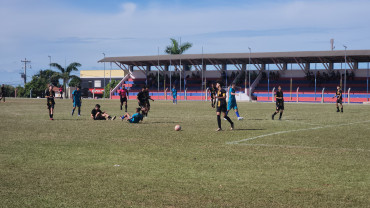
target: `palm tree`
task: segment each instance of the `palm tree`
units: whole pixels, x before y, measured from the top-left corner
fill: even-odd
[[[187,50],[191,48],[193,44],[188,42],[186,42],[180,45],[176,39],[171,38],[172,44],[166,47],[165,52],[165,53],[170,54],[182,54]]]
[[[70,79],[77,77],[77,76],[71,74],[72,71],[78,71],[78,67],[81,67],[81,64],[76,62],[74,62],[70,64],[65,68],[64,68],[60,65],[57,63],[51,63],[50,66],[53,67],[54,67],[59,70],[59,72],[57,72],[58,79],[59,78],[63,80],[63,87],[65,92],[66,90],[66,86],[69,82]]]

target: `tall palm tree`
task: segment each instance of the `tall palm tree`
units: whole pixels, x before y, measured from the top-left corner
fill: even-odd
[[[165,52],[165,53],[170,54],[182,54],[187,50],[191,48],[193,44],[188,42],[183,43],[180,45],[177,40],[176,40],[172,38],[170,39],[172,43],[172,44],[166,47]]]
[[[51,63],[50,65],[51,67],[55,67],[59,71],[57,75],[59,78],[63,80],[63,87],[65,92],[66,90],[66,86],[72,78],[77,77],[77,76],[71,74],[72,71],[78,71],[78,67],[81,67],[81,64],[76,62],[74,62],[70,64],[65,68],[64,68],[60,65],[57,63]]]

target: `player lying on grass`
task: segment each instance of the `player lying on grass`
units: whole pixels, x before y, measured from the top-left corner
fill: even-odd
[[[74,114],[74,112],[77,106],[78,109],[78,116],[80,116],[81,106],[81,93],[80,88],[78,85],[77,89],[72,92],[73,107],[71,115],[73,116]]]
[[[101,111],[100,106],[99,104],[96,104],[94,109],[91,112],[91,118],[94,120],[115,120],[116,116],[112,117],[105,112]]]
[[[281,120],[284,109],[284,102],[283,93],[281,87],[282,86],[278,86],[278,90],[275,95],[276,101],[276,110],[274,114],[272,116],[272,120],[274,120],[274,116],[278,113],[280,112],[279,120]]]
[[[234,124],[231,120],[227,115],[226,113],[227,111],[226,96],[226,92],[223,88],[222,90],[222,84],[221,82],[217,82],[216,86],[218,90],[217,92],[217,96],[216,98],[218,99],[217,104],[217,108],[216,112],[217,116],[218,129],[215,131],[220,131],[222,130],[221,125],[221,120],[220,115],[222,111],[224,117],[231,125],[231,130],[235,129],[234,128]]]
[[[53,90],[53,86],[51,85],[49,85],[49,87],[47,91],[46,92],[45,96],[47,99],[47,106],[49,113],[50,120],[54,120],[53,117],[54,108],[55,104],[54,97],[55,99],[55,92]]]
[[[131,116],[130,115],[129,113],[126,113],[124,116],[120,117],[122,121],[125,120],[126,120],[130,123],[138,123],[143,120],[143,115],[139,112],[141,111],[145,111],[145,109],[140,108],[136,108],[136,113]]]
[[[241,117],[240,116],[238,110],[238,109],[235,96],[236,94],[235,87],[235,83],[232,83],[231,88],[229,90],[229,96],[227,108],[227,114],[226,112],[227,116],[229,112],[232,108],[234,110],[238,120],[241,120],[245,118]]]
[[[334,97],[338,98],[336,100],[336,104],[337,112],[342,112],[343,113],[342,97],[342,91],[340,87],[341,86],[337,86],[337,90],[335,96],[332,98],[336,98]],[[339,109],[338,103],[340,105],[341,109],[341,111]]]

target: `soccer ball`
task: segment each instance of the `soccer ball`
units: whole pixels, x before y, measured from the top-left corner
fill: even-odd
[[[175,131],[180,131],[181,130],[181,126],[180,125],[176,125],[175,127]]]

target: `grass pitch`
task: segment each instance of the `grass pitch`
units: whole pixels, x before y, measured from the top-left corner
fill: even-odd
[[[334,104],[286,104],[282,121],[271,121],[271,115],[274,110],[274,103],[239,103],[240,114],[245,117],[244,121],[237,121],[234,113],[228,114],[235,123],[236,130],[230,132],[228,123],[222,120],[223,132],[215,132],[217,125],[215,111],[208,102],[180,102],[177,106],[168,101],[156,101],[152,103],[152,110],[142,124],[131,124],[119,121],[93,121],[89,118],[91,109],[98,103],[102,105],[102,109],[113,115],[122,115],[117,100],[83,100],[81,117],[71,116],[72,100],[56,100],[55,121],[49,121],[45,100],[31,99],[7,99],[7,103],[0,103],[0,207],[225,207],[370,207],[370,105],[345,105],[343,114],[337,113]],[[136,101],[129,101],[129,111],[132,113],[137,105]],[[183,130],[179,132],[174,131],[175,124],[180,124]]]

